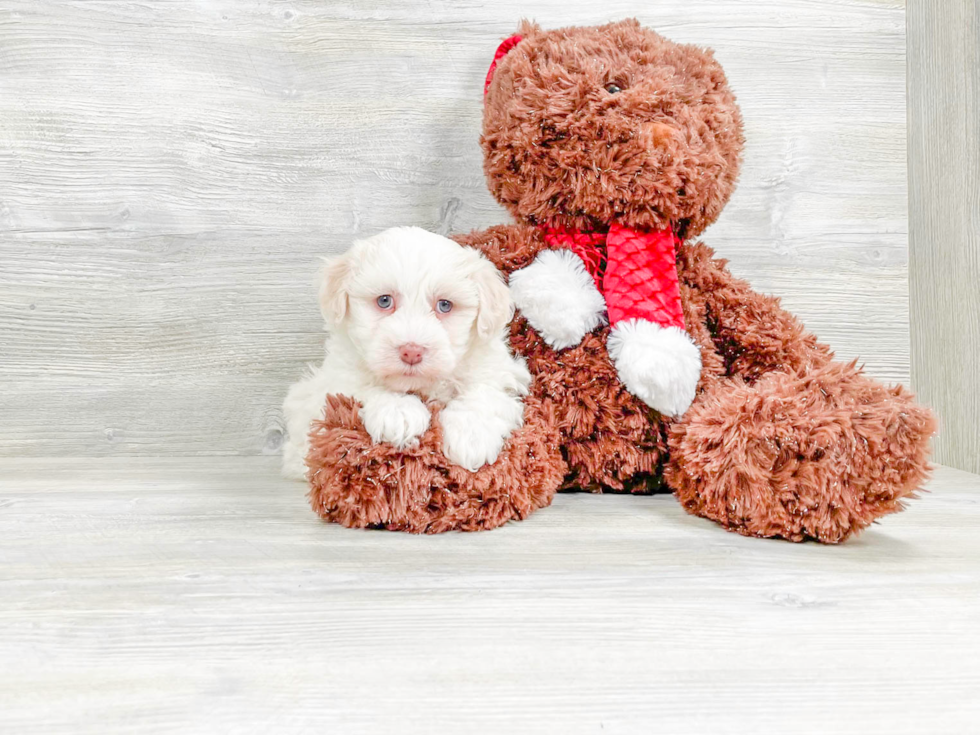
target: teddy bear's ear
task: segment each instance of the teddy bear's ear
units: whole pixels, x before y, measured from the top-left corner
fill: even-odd
[[[526,38],[536,35],[542,31],[541,27],[536,23],[528,19],[522,19],[517,30],[516,35]]]
[[[521,32],[511,36],[504,40],[498,47],[496,51],[485,80],[484,91],[484,96],[489,89],[498,62],[505,56],[524,39],[527,35]],[[522,21],[521,26],[522,31],[526,26],[533,31],[536,29],[539,30],[537,26],[526,21]]]

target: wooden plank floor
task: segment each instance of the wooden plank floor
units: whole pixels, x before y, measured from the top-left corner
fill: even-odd
[[[349,530],[320,523],[306,507],[301,486],[278,479],[274,458],[118,459],[90,460],[3,460],[0,464],[0,732],[430,733],[498,732],[569,733],[977,733],[980,720],[980,477],[941,468],[923,499],[843,547],[744,539],[684,514],[671,497],[564,496],[529,520],[491,533],[426,537]]]

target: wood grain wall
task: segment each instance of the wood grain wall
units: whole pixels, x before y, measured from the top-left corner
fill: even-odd
[[[942,4],[920,0],[909,7],[909,130],[912,368],[914,386],[922,399],[936,408],[942,426],[934,445],[936,461],[980,474],[980,4],[975,0],[943,0]]]
[[[482,80],[496,44],[526,15],[547,26],[596,23],[634,15],[676,40],[714,46],[743,105],[749,141],[741,188],[707,239],[760,289],[778,294],[845,358],[860,357],[875,376],[898,382],[909,379],[905,91],[905,3],[891,0],[606,0],[472,0],[467,2],[188,0],[6,0],[0,8],[0,454],[275,453],[281,441],[279,403],[289,382],[320,353],[321,334],[312,279],[317,256],[344,249],[354,237],[408,222],[447,232],[485,226],[507,219],[485,191],[478,142]]]

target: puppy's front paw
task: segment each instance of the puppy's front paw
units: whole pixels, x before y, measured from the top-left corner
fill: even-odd
[[[391,395],[366,401],[360,413],[361,419],[367,431],[375,443],[389,443],[400,449],[416,445],[419,437],[429,427],[431,415],[429,410],[419,398],[413,395]]]
[[[449,461],[470,471],[475,471],[487,464],[493,463],[497,458],[505,441],[523,422],[523,404],[518,398],[502,395],[492,401],[496,405],[488,406],[484,400],[479,403],[451,403],[440,413],[440,420],[443,430],[443,451]]]

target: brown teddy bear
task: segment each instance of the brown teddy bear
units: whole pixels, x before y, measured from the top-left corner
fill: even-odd
[[[325,417],[313,430],[309,460],[312,505],[323,517],[352,526],[374,526],[418,532],[490,528],[546,505],[558,489],[647,493],[668,488],[688,510],[745,535],[839,543],[883,515],[897,511],[925,479],[933,416],[902,387],[888,388],[864,376],[854,363],[842,364],[772,297],[757,294],[696,238],[718,217],[735,186],[743,143],[741,117],[723,71],[708,50],[671,42],[632,20],[608,25],[547,31],[527,22],[499,47],[486,81],[482,144],[489,189],[518,221],[456,238],[484,252],[508,277],[518,313],[511,326],[512,347],[525,356],[534,380],[522,427],[495,463],[472,474],[452,466],[441,456],[437,405],[432,427],[417,448],[403,452],[371,444],[349,399],[330,398]]]

